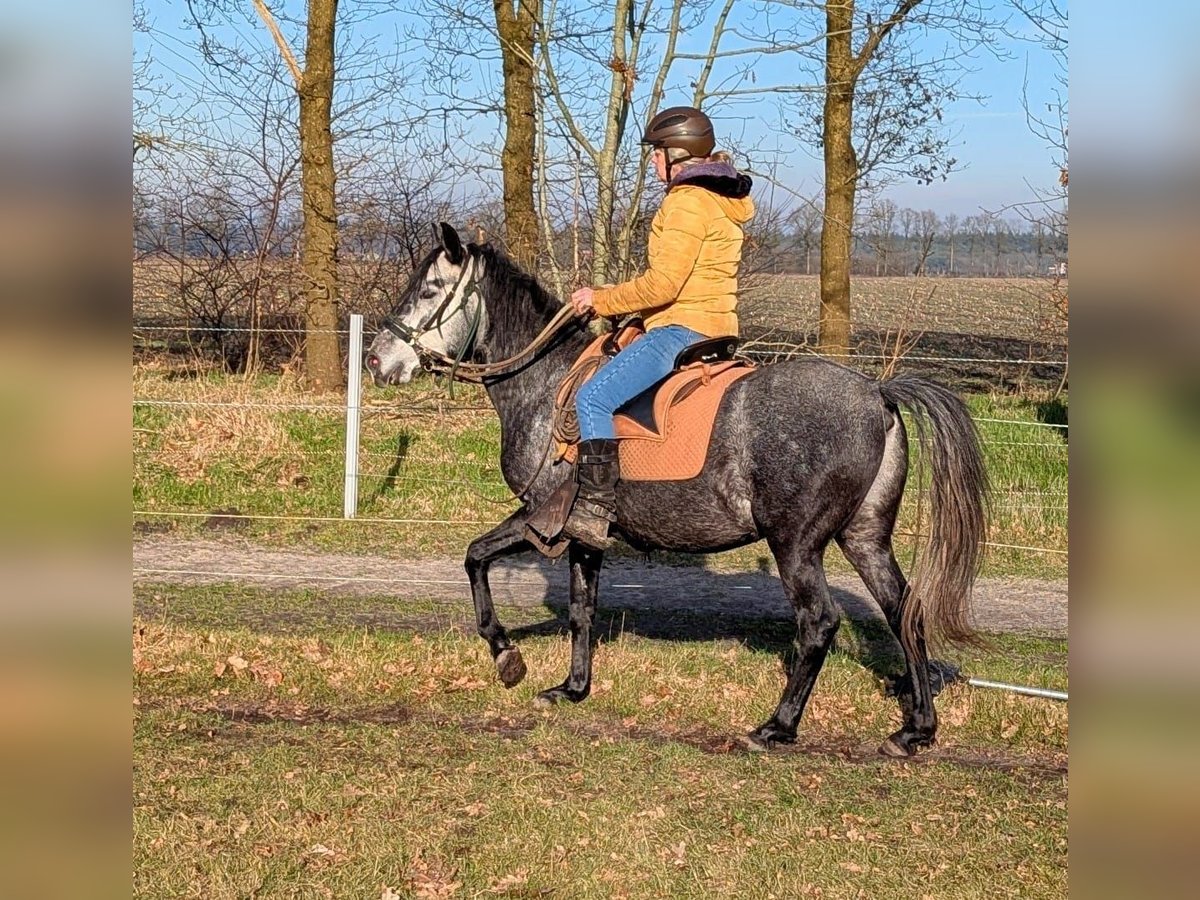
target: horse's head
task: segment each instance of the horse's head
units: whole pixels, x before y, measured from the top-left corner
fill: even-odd
[[[435,229],[438,245],[417,267],[366,353],[364,364],[377,386],[407,383],[421,364],[421,354],[453,360],[469,356],[473,343],[486,329],[486,312],[477,282],[483,263],[474,246],[464,246],[456,230],[445,222]]]

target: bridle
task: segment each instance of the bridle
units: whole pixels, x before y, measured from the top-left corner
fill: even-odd
[[[448,371],[453,375],[462,367],[463,361],[473,348],[483,313],[482,295],[477,303],[468,335],[457,355],[453,357],[421,343],[422,338],[433,332],[441,333],[447,321],[466,307],[472,296],[479,294],[476,276],[476,257],[468,252],[466,265],[443,301],[414,328],[396,320],[391,313],[382,320],[381,327],[409,345],[417,355],[423,369],[427,371]],[[448,317],[447,312],[455,298],[460,296],[460,301]]]
[[[381,327],[409,345],[414,350],[423,369],[430,372],[449,375],[453,380],[482,384],[486,378],[512,374],[550,343],[557,332],[577,317],[570,303],[566,304],[526,347],[512,357],[487,364],[465,362],[467,356],[473,351],[483,314],[484,302],[477,283],[476,258],[468,252],[468,263],[442,303],[415,328],[398,321],[390,314],[382,320]],[[421,339],[432,332],[440,332],[448,320],[463,310],[475,294],[479,297],[466,339],[455,357],[421,343]],[[450,311],[451,304],[457,296],[461,301]]]

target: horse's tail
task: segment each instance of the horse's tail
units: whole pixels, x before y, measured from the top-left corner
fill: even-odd
[[[970,623],[969,605],[972,588],[983,558],[988,500],[988,482],[976,427],[963,401],[953,391],[915,376],[900,375],[881,383],[880,390],[886,402],[907,408],[913,415],[919,442],[931,468],[931,518],[927,543],[920,555],[904,603],[900,639],[915,649],[923,627],[934,637],[965,645],[979,642]]]

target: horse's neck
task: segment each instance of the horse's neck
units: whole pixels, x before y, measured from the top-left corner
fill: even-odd
[[[517,355],[532,343],[561,309],[561,305],[551,298],[547,297],[541,309],[537,308],[532,297],[526,297],[523,291],[508,296],[490,297],[486,300],[488,323],[484,339],[476,349],[476,354],[480,362],[494,363]]]
[[[479,361],[495,363],[518,355],[536,339],[562,308],[562,304],[542,291],[535,281],[522,273],[506,259],[492,260],[483,285],[488,320],[486,332],[476,354]],[[497,379],[489,384],[489,394],[503,418],[504,408],[513,404],[525,406],[529,403],[552,402],[554,390],[588,342],[588,331],[579,323],[572,321],[564,326],[547,347],[514,374]]]
[[[524,442],[523,433],[536,432],[544,444],[548,434],[548,426],[556,391],[571,366],[587,346],[589,333],[585,330],[564,335],[514,373],[488,382],[487,389],[490,398],[500,417],[505,447]],[[524,348],[527,342],[506,355],[512,355]]]
[[[591,335],[585,328],[573,323],[568,325],[531,361],[513,373],[487,382],[487,393],[500,418],[503,474],[510,484],[526,484],[538,469],[549,442],[555,392],[570,367],[586,347]],[[528,346],[561,308],[552,304],[539,313],[530,302],[515,304],[520,309],[503,311],[493,317],[489,302],[489,333],[480,354],[487,361],[496,361],[514,356]],[[518,298],[499,298],[510,301]]]

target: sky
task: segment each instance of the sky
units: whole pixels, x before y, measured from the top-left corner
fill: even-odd
[[[1057,176],[1053,151],[1029,131],[1022,103],[1023,86],[1027,80],[1034,99],[1044,99],[1055,78],[1058,66],[1049,53],[1032,43],[1005,39],[1002,59],[988,52],[976,52],[961,83],[961,92],[983,98],[953,102],[946,110],[946,120],[952,140],[951,153],[960,163],[945,181],[924,185],[902,180],[888,187],[885,195],[899,205],[965,216],[992,211],[1032,198],[1035,189],[1051,188]],[[145,6],[157,32],[154,55],[163,60],[163,77],[169,80],[196,64],[187,58],[186,46],[196,35],[183,29],[183,0],[145,0]],[[821,165],[812,148],[789,151],[779,174],[789,189],[803,196],[815,196],[821,189]],[[744,104],[730,113],[737,118],[739,137],[751,144],[765,145],[778,140],[771,126],[778,118],[773,114],[758,116]],[[755,69],[763,81],[788,79],[783,56],[762,59]],[[376,40],[384,42],[405,23],[403,14],[399,19],[382,17],[368,26]],[[482,139],[500,142],[499,122],[482,117],[476,126]],[[251,19],[245,37],[261,45],[270,44],[264,29]],[[683,44],[707,45],[709,30],[703,26],[684,38]],[[686,93],[677,89],[666,96],[665,102],[687,102]],[[499,84],[499,73],[480,71],[482,83]],[[146,49],[147,36],[134,34],[135,48]],[[723,125],[721,110],[714,110],[719,129]],[[268,0],[277,9],[283,0]],[[737,26],[736,11],[731,23]]]

